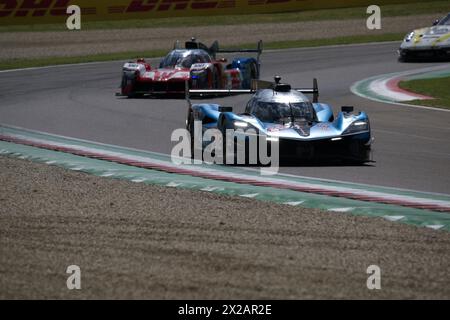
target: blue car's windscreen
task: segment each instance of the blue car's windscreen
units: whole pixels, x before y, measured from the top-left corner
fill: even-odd
[[[314,109],[311,103],[307,102],[295,103],[285,104],[287,103],[263,102],[259,102],[252,107],[251,113],[258,118],[261,122],[270,122],[285,123],[297,120],[314,121],[315,117]]]

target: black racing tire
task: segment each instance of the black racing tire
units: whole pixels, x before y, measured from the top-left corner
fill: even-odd
[[[252,62],[250,67],[251,69],[251,79],[257,79],[258,73],[258,68],[256,63]]]
[[[129,81],[133,82],[132,83],[132,87],[134,87],[135,80],[135,76],[124,73],[122,77],[121,86],[122,91],[123,89],[123,88],[127,86]],[[139,98],[143,97],[144,94],[140,93],[136,93],[132,91],[127,96],[127,98],[131,99],[132,98]]]
[[[223,165],[227,165],[226,161],[227,157],[227,153],[226,133],[225,120],[223,115],[221,115],[218,120],[218,127],[222,135],[222,157],[223,157],[222,161]]]
[[[222,137],[223,141],[222,142],[222,163],[223,165],[227,165],[227,151],[226,134],[226,129],[224,128],[221,129]]]
[[[352,162],[357,163],[362,165],[370,161],[371,161],[371,147],[361,143],[355,143],[355,144],[351,146],[351,154]]]
[[[404,63],[410,62],[411,60],[409,57],[405,56],[399,56],[398,59],[399,62]]]
[[[194,157],[194,150],[195,152],[194,145],[194,120],[193,111],[191,110],[189,110],[187,120],[187,129],[190,135],[190,140],[191,154],[191,158],[193,161]]]
[[[122,90],[127,84],[128,79],[126,75],[124,74],[122,76],[121,84],[120,86]]]
[[[129,94],[128,93],[127,98],[132,99],[138,99],[143,97],[145,95],[141,93],[134,93],[134,92]]]
[[[400,62],[404,63],[411,62],[413,61],[413,57],[411,53],[399,53],[398,60]]]

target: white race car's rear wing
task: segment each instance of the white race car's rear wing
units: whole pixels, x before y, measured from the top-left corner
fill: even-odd
[[[186,95],[188,100],[190,95],[207,96],[214,96],[244,94],[252,94],[261,89],[271,89],[281,91],[287,91],[291,90],[290,85],[280,83],[281,78],[277,76],[275,78],[275,83],[267,81],[259,80],[252,80],[252,85],[251,89],[192,89],[188,90],[188,84],[186,87]],[[318,82],[316,78],[313,78],[313,88],[296,88],[292,89],[305,94],[313,95],[312,103],[318,103],[319,93]]]
[[[313,103],[318,103],[319,95],[318,81],[315,77],[313,80],[313,88],[298,88],[294,89],[304,94],[308,94],[313,95]]]

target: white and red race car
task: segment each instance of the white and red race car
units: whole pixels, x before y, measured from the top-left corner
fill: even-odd
[[[262,41],[259,41],[256,49],[244,49],[220,50],[217,40],[210,48],[194,39],[185,43],[185,49],[180,49],[177,42],[174,49],[161,61],[158,68],[153,67],[143,59],[139,59],[135,62],[126,63],[123,67],[121,87],[121,95],[129,97],[140,97],[147,94],[184,94],[186,89],[186,82],[190,89],[250,89],[252,80],[259,79],[260,71],[260,56],[262,52]],[[216,59],[216,53],[256,53],[258,57],[242,57],[236,58],[228,65],[226,58]]]

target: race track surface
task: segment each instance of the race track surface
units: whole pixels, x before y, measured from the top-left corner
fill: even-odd
[[[450,152],[449,133],[450,113],[391,105],[370,101],[353,95],[349,89],[352,83],[371,76],[399,71],[423,68],[424,64],[413,63],[405,64],[397,62],[396,55],[397,43],[387,43],[264,52],[262,59],[262,79],[271,80],[274,75],[281,75],[284,81],[298,87],[311,86],[313,77],[319,78],[320,101],[330,103],[336,112],[341,105],[353,105],[358,109],[365,110],[369,115],[375,139],[374,154],[375,163],[368,166],[318,166],[281,168],[281,172],[299,175],[364,183],[450,194]],[[0,123],[19,126],[61,135],[170,154],[173,145],[169,139],[173,130],[184,127],[187,105],[183,99],[127,99],[114,96],[120,82],[122,61],[82,65],[54,67],[42,69],[16,71],[1,73],[0,82]],[[235,111],[243,111],[248,95],[215,99],[224,104],[233,106]],[[438,63],[428,63],[424,66],[434,66]],[[153,66],[158,60],[151,60]]]

